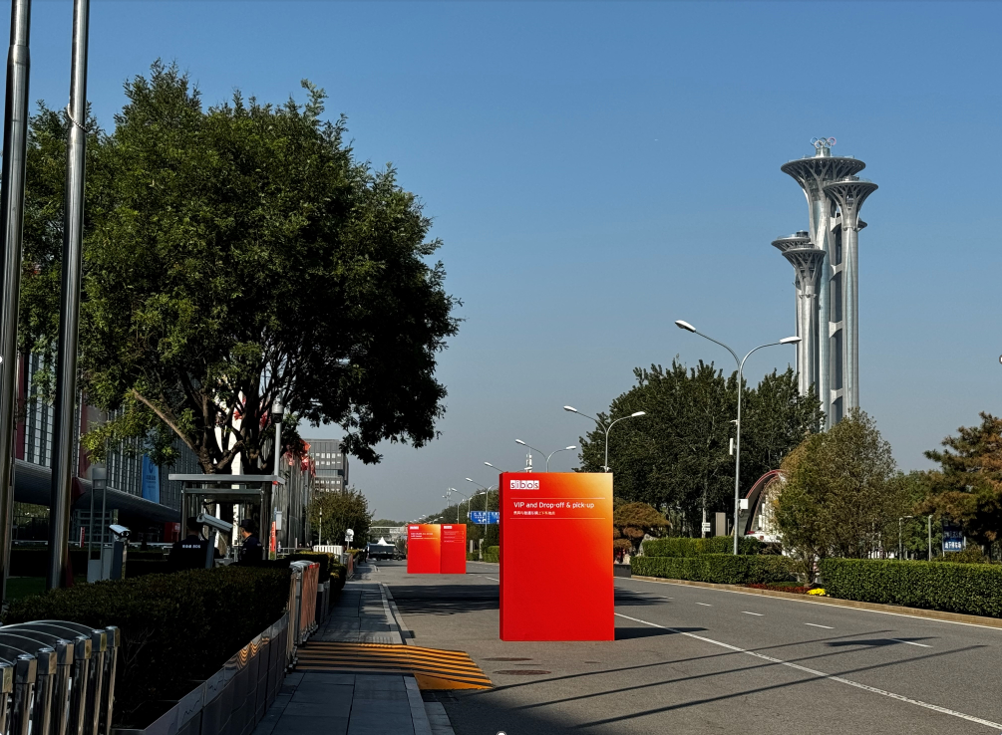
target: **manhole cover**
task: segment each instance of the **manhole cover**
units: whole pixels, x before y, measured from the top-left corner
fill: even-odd
[[[507,662],[520,661],[527,661],[532,660],[531,658],[519,657],[493,657],[491,658],[486,658],[483,660],[492,661],[503,661]]]
[[[541,675],[550,674],[551,672],[546,670],[530,669],[511,669],[507,670],[503,670],[495,671],[496,674],[511,675]]]

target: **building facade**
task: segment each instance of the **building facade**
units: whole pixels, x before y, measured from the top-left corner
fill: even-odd
[[[315,490],[325,492],[343,492],[347,489],[349,481],[348,472],[348,457],[342,450],[341,441],[333,439],[304,439],[309,446],[309,456],[315,464],[316,475],[315,480]]]
[[[815,390],[826,417],[826,428],[830,428],[859,405],[858,232],[867,225],[859,217],[862,204],[878,187],[874,183],[856,176],[866,164],[852,157],[841,157],[830,154],[835,138],[812,139],[815,155],[791,161],[781,166],[781,170],[795,179],[804,192],[808,205],[808,228],[772,242],[795,268],[796,334],[802,338],[796,352],[801,394]]]

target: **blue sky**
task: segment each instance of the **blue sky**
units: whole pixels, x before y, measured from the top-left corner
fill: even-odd
[[[731,369],[726,351],[672,326],[680,317],[742,351],[794,331],[792,270],[769,242],[807,226],[805,197],[779,165],[810,153],[812,136],[836,136],[836,153],[866,160],[864,175],[881,185],[862,210],[869,227],[860,236],[861,387],[862,407],[875,417],[903,470],[929,466],[922,454],[959,426],[976,423],[978,410],[1002,411],[1002,340],[998,340],[998,206],[1000,89],[1002,5],[994,3],[512,2],[487,3],[92,0],[89,99],[105,128],[123,103],[122,83],[158,58],[177,61],[197,82],[207,102],[222,101],[236,89],[276,103],[296,94],[304,77],[327,89],[331,117],[345,112],[358,156],[398,167],[402,185],[420,195],[442,241],[449,291],[463,300],[461,331],[441,358],[440,377],[450,389],[441,438],[423,450],[387,445],[382,465],[351,467],[351,480],[368,495],[377,514],[406,520],[441,508],[446,487],[468,492],[467,475],[486,485],[493,479],[483,461],[517,469],[525,459],[516,437],[548,451],[577,441],[590,423],[560,410],[567,402],[591,414],[631,385],[633,366],[707,359]],[[67,103],[72,6],[70,0],[34,1],[31,95],[59,108]],[[793,361],[793,348],[771,348],[749,360],[750,380]],[[568,470],[574,459],[568,451],[554,457],[554,469]],[[303,433],[337,437],[333,427]]]

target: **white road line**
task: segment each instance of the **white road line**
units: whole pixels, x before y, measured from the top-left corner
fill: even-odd
[[[713,605],[710,604],[701,602],[696,602],[697,605],[709,607]]]
[[[754,612],[746,611],[742,611],[743,614],[760,617],[764,616],[764,614]]]
[[[827,630],[831,630],[835,629],[831,626],[828,626],[819,624],[809,623],[803,623],[807,626],[814,627]]]
[[[927,648],[931,648],[933,646],[925,644],[906,640],[891,638],[887,640],[890,640],[896,642],[902,643],[919,647]]]
[[[656,628],[667,630],[677,634],[773,663],[788,667],[799,671],[906,703],[992,728],[1002,730],[1002,724],[990,721],[950,709],[911,698],[817,670],[728,644],[702,636],[621,614],[615,613],[619,617]]]
[[[500,581],[499,579],[485,575],[485,578],[499,583]]]

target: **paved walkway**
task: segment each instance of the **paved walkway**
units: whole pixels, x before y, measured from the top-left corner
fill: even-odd
[[[290,673],[271,708],[252,735],[455,735],[444,709],[438,702],[425,703],[414,676],[400,674],[344,673],[308,671]],[[402,634],[394,606],[390,604],[383,586],[373,579],[375,570],[364,566],[359,569],[361,580],[348,582],[334,611],[312,640],[358,643],[402,644],[408,636]]]

